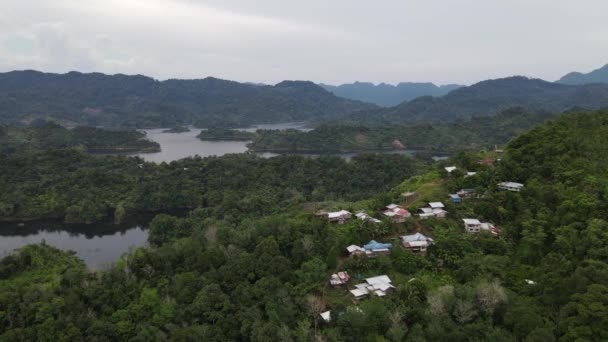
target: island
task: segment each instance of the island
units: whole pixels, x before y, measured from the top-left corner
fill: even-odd
[[[221,141],[219,140],[227,141],[251,141],[256,137],[256,133],[238,130],[222,128],[209,128],[211,129],[204,130],[197,136],[200,140],[207,141]]]
[[[184,126],[178,126],[163,130],[162,133],[182,133],[189,132],[190,130],[188,127]]]

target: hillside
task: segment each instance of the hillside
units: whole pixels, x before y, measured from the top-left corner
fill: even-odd
[[[30,150],[63,149],[78,148],[91,153],[128,152],[160,152],[160,144],[146,139],[146,134],[135,130],[110,130],[85,126],[76,127],[70,130],[54,123],[38,120],[27,126],[10,126],[0,125],[0,153],[17,153]]]
[[[203,127],[218,125],[244,125],[256,123],[299,121],[329,117],[363,109],[371,109],[373,105],[337,97],[310,82],[298,81],[286,81],[273,86],[262,86],[210,78],[191,80],[176,80],[158,81],[145,76],[109,75],[98,73],[85,74],[76,72],[61,74],[42,73],[35,71],[14,71],[0,74],[0,122],[26,122],[34,119],[51,117],[66,123],[102,126],[143,127],[166,127],[193,124]]]
[[[432,83],[426,83],[404,82],[394,85],[382,83],[376,85],[366,82],[357,82],[349,84],[343,84],[338,86],[322,84],[320,86],[338,96],[354,100],[362,101],[388,107],[395,106],[405,101],[409,101],[421,96],[442,96],[453,90],[460,88],[462,85],[451,84],[438,86]]]
[[[72,152],[1,157],[0,183],[6,191],[0,194],[1,214],[26,209],[33,213],[66,208],[67,214],[94,218],[114,204],[131,208],[160,205],[167,207],[186,203],[199,207],[183,218],[159,213],[150,224],[148,245],[126,253],[116,264],[96,272],[88,271],[77,257],[44,244],[24,247],[0,260],[1,301],[7,319],[0,320],[0,339],[8,341],[53,340],[78,341],[191,341],[551,341],[604,341],[608,339],[608,189],[606,150],[608,142],[608,118],[605,112],[570,113],[514,138],[494,167],[478,163],[481,153],[462,153],[431,168],[419,168],[414,160],[398,156],[360,156],[349,162],[336,158],[306,158],[291,156],[266,159],[245,155],[184,159],[168,165],[142,164],[136,158],[98,158]],[[404,206],[413,213],[429,202],[444,201],[446,218],[409,217],[402,224],[388,220],[374,223],[353,217],[339,224],[312,213],[317,209],[363,211],[380,218],[388,203],[399,203],[403,192],[417,191],[418,199]],[[371,240],[379,241],[383,249],[350,254],[345,247],[359,246]],[[466,218],[495,225],[495,230],[465,231]],[[452,203],[446,195],[467,188],[481,195]],[[521,191],[501,190],[496,183],[508,180],[524,183]],[[351,276],[342,283],[329,285],[339,271]],[[450,164],[458,168],[449,175],[443,169]],[[464,171],[473,171],[477,174],[464,178]]]
[[[375,122],[381,119],[385,122],[394,122],[398,120],[404,123],[426,121],[434,121],[453,120],[495,114],[512,107],[522,107],[529,111],[563,112],[572,108],[585,109],[599,109],[608,107],[608,84],[568,85],[548,82],[541,80],[517,76],[507,78],[483,81],[468,87],[459,88],[442,97],[421,97],[391,108],[355,113],[348,118],[352,120]]]
[[[557,81],[557,83],[576,85],[584,84],[599,83],[608,83],[608,63],[602,67],[598,69],[592,71],[588,73],[574,72],[569,73],[564,76]]]
[[[492,148],[496,145],[502,145],[514,137],[533,126],[555,117],[557,115],[546,112],[531,113],[519,108],[513,108],[504,111],[495,116],[483,116],[451,122],[432,124],[424,123],[408,125],[391,125],[367,127],[359,125],[333,123],[321,125],[311,131],[305,132],[293,130],[258,130],[249,148],[256,151],[291,152],[347,152],[410,149],[421,151],[439,153],[454,153],[462,150],[475,151],[485,148]]]

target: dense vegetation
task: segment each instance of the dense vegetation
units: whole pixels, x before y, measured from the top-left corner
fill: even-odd
[[[202,140],[226,140],[243,141],[247,141],[251,140],[255,137],[255,133],[240,130],[220,128],[211,128],[206,130],[202,130],[200,134],[196,137]]]
[[[608,113],[569,114],[513,139],[496,167],[477,164],[480,155],[463,153],[426,174],[409,179],[383,194],[374,195],[367,201],[339,204],[345,209],[377,209],[397,199],[402,191],[419,190],[421,197],[410,210],[429,200],[444,200],[445,195],[463,187],[476,189],[485,196],[458,204],[447,203],[448,220],[409,220],[405,225],[366,224],[354,219],[342,225],[332,225],[306,211],[287,205],[281,210],[252,217],[239,209],[223,217],[199,208],[183,219],[161,214],[151,223],[150,247],[138,249],[104,272],[90,273],[73,256],[44,245],[27,247],[0,262],[0,338],[7,341],[52,340],[72,340],[273,341],[600,341],[608,339],[608,189],[607,167]],[[350,244],[359,244],[373,238],[383,242],[418,230],[435,237],[427,257],[416,256],[395,244],[391,256],[346,258],[342,251]],[[353,302],[347,289],[332,289],[326,284],[330,273],[345,269],[355,278],[388,273],[396,287],[388,296]],[[499,225],[501,236],[464,234],[460,218],[473,216]],[[289,157],[281,162],[265,164],[267,173],[284,168],[295,173],[303,159]],[[495,183],[506,180],[526,183],[522,193],[497,190]],[[331,309],[332,322],[322,322],[318,313]],[[449,177],[442,168],[449,163],[459,167]],[[397,165],[375,163],[377,169],[388,171]],[[348,190],[357,193],[363,178],[351,184]],[[174,172],[182,172],[185,164],[173,163]],[[478,171],[475,176],[463,178],[464,171]],[[231,156],[208,161],[240,159]],[[302,172],[304,181],[314,178]],[[333,160],[321,158],[319,163]]]
[[[69,129],[54,123],[45,121],[39,122],[37,121],[28,126],[0,126],[0,152],[8,153],[17,151],[30,150],[76,148],[80,148],[88,152],[156,152],[161,150],[158,143],[146,139],[144,133],[132,130],[111,130],[82,126]]]
[[[494,114],[506,109],[518,106],[532,112],[541,111],[559,113],[573,108],[586,109],[600,109],[608,107],[608,84],[569,85],[550,82],[518,76],[500,79],[483,81],[468,87],[463,87],[455,90],[442,97],[421,97],[395,107],[369,111],[365,111],[346,116],[345,119],[363,121],[371,123],[391,123],[400,122],[406,124],[417,122],[441,121],[463,119]]]
[[[191,129],[185,126],[177,126],[167,129],[163,130],[162,133],[180,133],[189,132],[190,130]]]
[[[350,99],[373,103],[381,106],[390,107],[398,105],[405,101],[409,101],[422,96],[442,96],[462,86],[454,84],[437,86],[432,83],[424,83],[404,82],[394,85],[382,83],[377,85],[365,82],[356,82],[351,84],[344,84],[337,86],[322,84],[320,86],[338,96]]]
[[[338,200],[356,200],[389,189],[405,177],[412,176],[425,167],[421,162],[408,157],[392,156],[361,155],[348,162],[338,157],[309,158],[296,156],[282,156],[268,159],[245,154],[205,158],[189,158],[167,164],[146,163],[140,158],[106,156],[96,157],[72,150],[49,150],[0,156],[0,219],[59,217],[69,222],[93,222],[113,214],[119,218],[129,211],[152,211],[185,208],[205,207],[223,217],[238,217],[246,213],[260,215],[280,211],[283,207],[311,201]]]
[[[98,73],[86,74],[75,72],[64,74],[54,74],[31,71],[15,71],[0,74],[0,122],[26,122],[36,118],[52,117],[66,123],[98,126],[147,127],[171,127],[177,125],[195,124],[200,127],[208,127],[218,125],[243,125],[255,123],[301,121],[328,116],[333,116],[362,109],[369,109],[376,106],[337,97],[310,82],[285,81],[273,86],[247,84],[212,78],[196,80],[169,80],[160,82],[146,76],[106,75]]]
[[[348,152],[353,151],[411,149],[428,152],[451,153],[463,150],[476,151],[485,148],[492,148],[496,145],[500,145],[534,125],[541,123],[556,115],[545,112],[529,113],[520,108],[514,108],[503,112],[495,116],[483,116],[449,123],[427,124],[397,125],[369,127],[359,125],[339,124],[328,124],[322,125],[311,131],[305,132],[294,130],[258,130],[254,140],[249,146],[250,150],[259,151],[324,152],[343,151]]]

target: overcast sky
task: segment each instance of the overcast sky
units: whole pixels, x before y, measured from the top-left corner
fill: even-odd
[[[300,0],[2,0],[0,15],[0,71],[31,69],[53,72],[79,71],[112,73],[145,74],[159,79],[216,77],[241,81],[273,83],[286,79],[310,80],[332,84],[360,81],[396,83],[403,81],[432,81],[440,84],[453,83],[470,84],[481,80],[519,74],[553,81],[569,71],[589,71],[608,63],[608,0]]]

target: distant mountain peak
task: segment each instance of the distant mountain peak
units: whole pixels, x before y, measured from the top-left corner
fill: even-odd
[[[571,72],[567,74],[558,80],[557,83],[576,85],[595,83],[608,83],[608,64],[605,65],[588,73],[575,72]]]
[[[382,106],[389,107],[398,105],[406,101],[409,101],[422,96],[442,96],[462,86],[453,84],[449,85],[439,86],[429,82],[402,82],[395,85],[384,83],[375,84],[370,82],[355,81],[354,83],[344,84],[337,86],[322,84],[320,86],[338,96],[350,99],[373,103]]]

